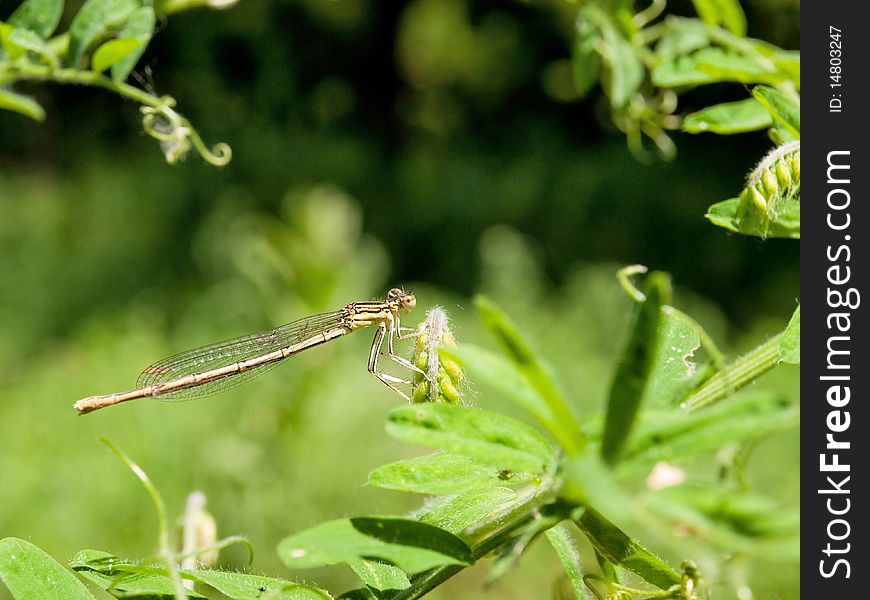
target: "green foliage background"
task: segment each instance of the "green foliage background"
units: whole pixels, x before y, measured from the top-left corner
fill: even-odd
[[[221,171],[192,159],[169,168],[151,140],[141,136],[135,108],[94,90],[40,86],[28,89],[46,108],[48,119],[40,125],[0,110],[0,536],[25,537],[62,561],[84,546],[137,556],[153,554],[154,525],[147,496],[96,437],[106,434],[147,470],[177,514],[190,490],[203,489],[222,534],[246,533],[258,550],[255,568],[340,590],[354,585],[351,573],[338,570],[288,573],[272,550],[286,534],[337,517],[411,510],[416,499],[363,486],[369,470],[413,452],[383,435],[383,421],[396,399],[364,371],[369,335],[360,333],[297,358],[261,380],[205,400],[169,405],[147,400],[79,419],[69,405],[79,397],[128,389],[144,365],[177,351],[381,295],[392,284],[415,290],[423,307],[442,303],[451,314],[458,340],[488,344],[470,307],[470,294],[484,291],[506,309],[554,366],[579,414],[601,406],[632,306],[612,277],[619,264],[640,263],[671,272],[678,286],[676,304],[700,320],[732,355],[783,328],[798,296],[797,243],[729,235],[702,218],[707,206],[740,190],[747,167],[771,145],[763,135],[677,137],[679,155],[673,163],[640,164],[626,149],[623,137],[607,127],[600,98],[573,99],[565,67],[573,14],[559,3],[420,1],[398,3],[301,0],[286,2],[243,2],[226,12],[196,11],[177,13],[154,38],[141,64],[153,66],[156,88],[173,94],[204,136],[231,144],[235,159]],[[798,470],[780,468],[797,454],[797,431],[763,441],[765,462],[749,462],[750,485],[790,507],[797,507]],[[495,584],[488,597],[531,598],[551,585],[560,567],[539,543],[515,570]],[[751,34],[790,49],[797,46],[797,2],[761,1],[746,4]],[[753,587],[760,598],[797,597],[796,569],[761,565],[753,569]],[[434,598],[483,596],[484,570],[477,568],[438,588]],[[680,100],[685,111],[746,95],[731,89],[695,91]],[[768,374],[766,385],[797,397],[797,368]],[[511,413],[493,394],[478,392],[487,407]],[[242,550],[224,552],[226,566],[243,566]],[[15,7],[3,4],[0,19]]]

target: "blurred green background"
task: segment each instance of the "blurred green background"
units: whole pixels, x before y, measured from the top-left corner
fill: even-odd
[[[155,142],[141,133],[137,109],[107,93],[83,88],[29,87],[50,115],[42,125],[0,111],[0,536],[22,536],[65,562],[78,548],[100,548],[125,556],[151,556],[156,542],[154,509],[137,481],[96,438],[112,439],[149,473],[178,516],[188,492],[203,490],[222,534],[247,534],[257,550],[254,569],[343,591],[355,584],[349,570],[288,573],[273,552],[283,536],[332,517],[411,510],[421,499],[363,486],[370,468],[420,452],[392,441],[383,434],[383,419],[398,399],[364,370],[370,336],[363,332],[298,357],[261,379],[209,399],[172,404],[144,400],[79,419],[70,404],[82,396],[130,389],[144,366],[174,352],[382,295],[396,284],[417,292],[420,308],[408,321],[415,324],[427,307],[440,303],[451,314],[457,339],[488,345],[468,299],[486,292],[506,309],[554,366],[581,415],[600,409],[632,305],[613,278],[618,266],[636,262],[673,273],[679,306],[700,320],[733,356],[784,328],[798,297],[798,243],[727,235],[704,220],[706,206],[738,194],[745,174],[771,145],[764,135],[677,137],[678,155],[673,163],[640,164],[626,149],[623,137],[609,125],[602,98],[573,99],[567,70],[573,12],[569,4],[442,0],[378,3],[368,0],[295,0],[282,2],[245,1],[226,11],[182,12],[163,24],[138,69],[147,83],[172,96],[208,142],[226,141],[235,155],[226,169],[210,168],[193,155],[181,165],[167,166]],[[536,598],[557,579],[559,567],[550,549],[539,543],[516,570],[485,592],[485,566],[471,569],[432,594],[432,598]],[[797,458],[797,431],[766,441],[748,470],[753,486],[789,506],[797,506],[798,473],[775,466]],[[768,0],[746,3],[751,34],[787,48],[798,47],[798,1]],[[750,576],[758,598],[796,598],[797,569],[758,564]],[[747,95],[743,89],[716,86],[682,97],[683,110]],[[797,397],[797,369],[782,368],[762,382]],[[505,410],[497,396],[471,387],[480,405]],[[225,566],[242,567],[242,550],[224,552]],[[16,1],[0,4],[0,20],[16,8]],[[671,9],[690,13],[691,3],[674,2]]]

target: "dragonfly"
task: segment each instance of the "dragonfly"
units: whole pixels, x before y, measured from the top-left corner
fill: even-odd
[[[381,354],[409,370],[425,374],[420,368],[394,352],[394,339],[406,339],[420,334],[400,325],[400,313],[411,311],[416,305],[415,295],[393,287],[383,301],[359,301],[348,304],[340,310],[306,317],[270,330],[227,340],[177,354],[162,360],[146,368],[139,377],[136,390],[84,398],[73,404],[79,415],[139,398],[151,397],[168,401],[183,400],[210,395],[256,377],[288,358],[308,349],[328,342],[360,329],[371,327],[377,328],[368,357],[368,371],[407,401],[411,399],[395,384],[411,384],[408,380],[381,372],[377,366]]]

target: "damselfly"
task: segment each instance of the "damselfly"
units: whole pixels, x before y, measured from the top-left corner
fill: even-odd
[[[275,329],[228,340],[174,355],[146,368],[140,376],[135,390],[114,394],[88,397],[76,402],[73,407],[81,414],[137,398],[152,397],[164,400],[183,400],[207,395],[233,386],[261,374],[285,359],[305,350],[343,336],[356,330],[372,326],[377,327],[368,359],[368,371],[405,399],[409,399],[407,395],[394,385],[411,382],[378,371],[378,358],[381,354],[386,340],[386,356],[407,369],[424,373],[408,360],[395,354],[393,346],[394,339],[404,339],[415,334],[404,334],[400,322],[400,312],[414,309],[417,297],[400,289],[394,288],[389,291],[384,301],[364,301],[351,303],[338,311],[311,316],[286,324]]]

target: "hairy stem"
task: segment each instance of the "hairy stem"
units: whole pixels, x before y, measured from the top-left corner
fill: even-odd
[[[722,399],[755,380],[780,362],[778,346],[782,334],[780,333],[747,354],[737,359],[721,371],[712,377],[683,403],[682,407],[690,412],[712,404]]]

